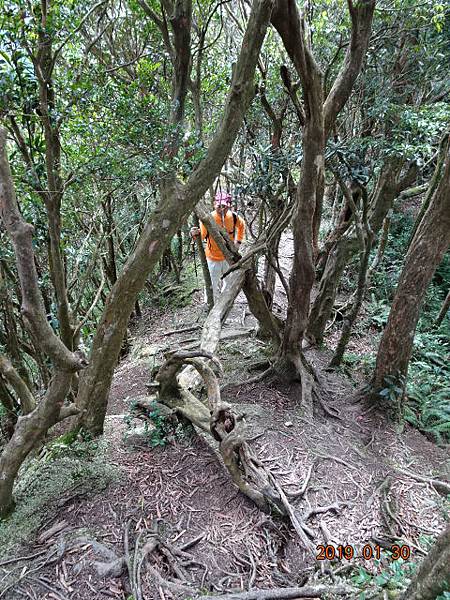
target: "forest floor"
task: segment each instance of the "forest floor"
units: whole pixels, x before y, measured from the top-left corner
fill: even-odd
[[[218,354],[225,372],[221,382],[222,398],[244,410],[259,436],[251,443],[262,463],[273,472],[311,532],[313,544],[340,544],[354,548],[353,560],[318,561],[306,551],[289,523],[261,512],[232,483],[228,473],[202,435],[169,426],[160,421],[155,430],[143,431],[129,414],[136,398],[150,395],[147,387],[152,369],[162,361],[164,351],[194,346],[201,330],[170,334],[166,332],[200,325],[206,317],[198,291],[189,306],[176,309],[148,309],[133,327],[130,352],[116,370],[109,403],[101,461],[113,465],[117,473],[104,489],[85,489],[78,479],[62,498],[48,503],[45,520],[20,554],[25,560],[0,561],[0,599],[94,600],[103,598],[159,600],[217,595],[232,590],[338,583],[353,575],[352,584],[392,590],[403,578],[408,562],[393,561],[387,551],[396,541],[410,549],[412,560],[425,554],[427,543],[443,529],[449,504],[426,479],[449,479],[450,454],[407,425],[399,432],[369,407],[353,401],[356,383],[342,373],[325,371],[332,350],[307,348],[306,356],[322,376],[325,388],[323,399],[329,411],[318,404],[308,413],[299,403],[299,387],[266,381],[249,384],[251,364],[266,357],[267,347],[253,335],[254,323],[241,294],[227,320]],[[373,334],[367,331],[365,337],[355,341],[354,351],[363,351]],[[381,544],[381,560],[375,560],[375,544]],[[283,308],[282,294],[276,298],[280,312]],[[332,345],[336,335],[332,329],[327,344]],[[355,593],[340,597],[360,598]],[[306,484],[303,494],[294,496]],[[361,557],[364,546],[368,559]]]

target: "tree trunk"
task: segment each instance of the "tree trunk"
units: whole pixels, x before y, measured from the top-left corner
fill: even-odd
[[[6,152],[6,131],[0,128],[0,215],[13,244],[21,293],[21,310],[27,327],[33,340],[51,360],[55,368],[55,375],[44,397],[32,412],[19,418],[12,437],[3,450],[0,460],[0,518],[6,515],[13,507],[12,490],[19,468],[32,448],[42,439],[49,427],[62,417],[61,407],[69,390],[73,374],[85,366],[85,359],[78,354],[70,352],[65,344],[54,333],[47,320],[37,275],[32,240],[33,227],[26,222],[19,211]],[[19,396],[28,396],[24,402],[32,407],[29,390],[17,374],[3,362],[3,372]]]
[[[273,261],[275,261],[278,256],[279,248],[281,237],[281,232],[274,237],[269,244],[266,254],[264,268],[264,280],[263,288],[265,295],[268,308],[272,310],[273,306],[273,302],[276,284],[276,271],[273,265]]]
[[[441,140],[440,144],[438,157],[435,169],[432,177],[428,185],[426,194],[417,217],[409,239],[408,248],[410,246],[418,228],[428,208],[441,176],[442,169],[445,159],[446,148],[447,146],[450,134],[447,132]]]
[[[326,324],[330,317],[333,309],[339,284],[346,265],[358,246],[356,239],[351,239],[344,237],[335,243],[334,247],[330,251],[327,258],[324,271],[320,280],[318,293],[312,305],[307,332],[308,337],[316,343],[321,345],[325,332]]]
[[[94,338],[89,366],[81,378],[77,402],[84,412],[79,424],[95,435],[102,432],[112,377],[128,322],[137,295],[175,233],[181,226],[183,220],[204,194],[220,172],[228,156],[254,94],[253,76],[256,64],[265,35],[272,9],[273,0],[262,0],[254,2],[243,41],[240,55],[235,67],[222,121],[210,145],[206,156],[192,173],[184,186],[173,175],[161,183],[161,200],[144,229],[132,254],[124,266],[107,299],[102,318]],[[175,107],[178,115],[182,109]]]
[[[289,284],[290,293],[285,330],[279,356],[278,370],[289,379],[299,379],[301,372],[301,348],[308,321],[310,305],[310,296],[315,277],[313,249],[313,224],[317,190],[323,179],[323,167],[324,137],[323,122],[318,124],[309,123],[304,127],[303,142],[304,153],[301,170],[300,180],[292,223],[294,243],[294,259]]]
[[[5,517],[14,507],[12,494],[14,482],[20,467],[29,453],[44,437],[49,428],[59,420],[62,405],[70,388],[73,373],[65,371],[58,371],[55,375],[45,396],[40,402],[35,410],[27,415],[19,418],[12,436],[2,453],[0,459],[0,518]]]
[[[356,320],[363,301],[367,286],[368,276],[368,266],[372,242],[372,236],[367,231],[366,246],[362,251],[358,276],[356,295],[348,314],[344,319],[341,335],[334,355],[330,363],[330,367],[336,367],[340,365],[351,334],[352,328]]]
[[[112,198],[111,194],[108,194],[106,200],[102,205],[105,215],[105,239],[107,247],[107,257],[103,258],[104,262],[105,271],[111,286],[113,286],[117,279],[117,275],[116,256],[114,244],[114,229],[115,227],[113,213]]]
[[[254,266],[247,270],[244,283],[243,290],[246,296],[249,308],[252,313],[258,321],[259,325],[259,335],[271,339],[275,347],[278,347],[280,342],[280,336],[281,322],[270,310],[260,286],[256,273],[256,269]]]
[[[301,172],[292,224],[294,237],[294,258],[290,280],[290,293],[286,326],[278,364],[279,370],[290,378],[299,378],[302,371],[303,358],[301,352],[302,341],[307,327],[310,305],[310,296],[315,276],[314,265],[318,250],[318,238],[324,194],[324,156],[326,141],[331,133],[338,114],[347,102],[362,65],[370,37],[375,0],[348,4],[352,26],[350,42],[341,68],[325,100],[324,96],[322,72],[312,53],[309,35],[303,15],[299,14],[295,0],[277,0],[272,16],[272,23],[282,38],[284,46],[296,69],[302,86],[304,107],[300,107],[299,116],[300,123],[303,127],[303,154]]]
[[[343,271],[350,258],[356,253],[359,247],[356,235],[344,235],[338,239],[330,249],[326,262],[324,271],[320,281],[318,293],[312,305],[308,328],[308,336],[318,344],[323,341],[326,324],[331,315]],[[402,161],[394,160],[389,163],[380,175],[375,189],[370,197],[369,219],[370,227],[375,237],[378,233],[388,212],[391,208],[397,196],[408,184],[410,176],[410,169],[404,178],[400,177],[402,165]]]
[[[436,321],[436,327],[439,327],[444,319],[450,307],[450,289],[442,305],[437,318]]]
[[[434,600],[441,594],[450,589],[450,525],[444,531],[437,539],[427,555],[421,563],[416,573],[407,589],[400,600]]]
[[[8,440],[12,437],[17,420],[17,415],[19,408],[14,398],[10,392],[6,383],[1,374],[0,375],[0,402],[6,411],[6,414],[2,420],[1,425],[1,431],[4,436]]]
[[[214,298],[211,279],[204,247],[201,239],[200,235],[195,238],[194,243],[197,248],[203,275],[204,283],[206,294],[206,299],[208,307],[211,310],[214,304]],[[194,221],[194,226],[200,228],[200,223],[197,215],[194,213],[193,223]],[[194,261],[196,260],[194,254]],[[194,253],[195,251],[195,245],[194,247]],[[195,267],[197,269],[196,264]]]
[[[423,217],[408,251],[392,305],[387,325],[382,337],[378,351],[375,371],[372,384],[376,392],[385,385],[386,377],[391,377],[403,384],[406,377],[413,344],[414,334],[420,311],[427,289],[434,273],[450,243],[450,142],[446,149],[446,160],[445,171],[432,199],[429,208]]]

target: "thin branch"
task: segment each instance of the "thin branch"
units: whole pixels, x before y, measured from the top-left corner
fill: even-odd
[[[78,25],[61,43],[55,50],[53,55],[52,62],[52,67],[56,62],[56,60],[59,54],[67,43],[71,40],[74,35],[81,29],[88,18],[100,7],[108,3],[110,0],[101,0],[91,8],[82,19]]]
[[[20,402],[21,403],[22,411],[24,415],[32,412],[36,405],[34,397],[27,385],[12,364],[5,355],[0,354],[0,372],[15,391]]]

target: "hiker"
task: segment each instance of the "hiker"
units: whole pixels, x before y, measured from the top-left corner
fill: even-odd
[[[221,278],[229,267],[229,265],[222,252],[209,234],[204,224],[200,223],[200,228],[194,227],[191,228],[191,236],[194,238],[200,234],[203,241],[207,241],[205,251],[212,284],[214,303],[217,301],[219,295],[226,286],[226,281]],[[214,203],[215,209],[211,214],[219,226],[227,230],[231,240],[239,246],[244,238],[245,228],[245,221],[233,211],[231,209],[231,204],[232,198],[230,194],[223,192],[218,192],[215,197]],[[205,291],[205,303],[206,301],[206,289]]]

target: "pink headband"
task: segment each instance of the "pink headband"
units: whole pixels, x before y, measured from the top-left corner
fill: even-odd
[[[219,205],[227,205],[225,206],[231,205],[231,202],[232,198],[230,194],[225,192],[217,192],[215,196],[215,203]]]

